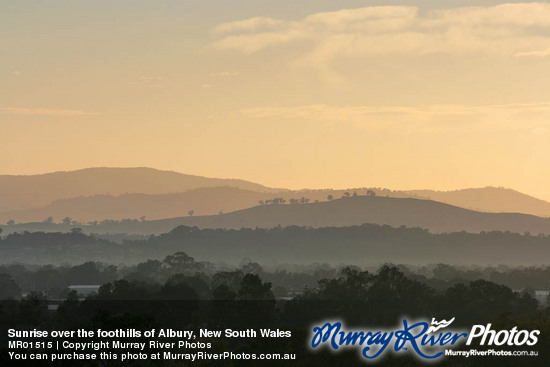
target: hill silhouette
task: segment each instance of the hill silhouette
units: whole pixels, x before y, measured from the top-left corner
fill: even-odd
[[[396,226],[418,227],[438,233],[464,231],[476,233],[483,231],[507,231],[520,233],[524,232],[550,234],[550,219],[518,213],[486,213],[465,209],[431,200],[404,198],[357,196],[325,202],[301,205],[264,205],[221,215],[192,217],[172,219],[166,221],[181,221],[181,224],[196,226],[200,228],[268,228],[292,225],[318,227],[359,225],[365,223]],[[164,221],[151,221],[159,223]]]
[[[0,175],[0,212],[29,209],[47,205],[56,200],[83,196],[104,195],[119,195],[127,193],[162,194],[186,191],[190,189],[205,187],[230,186],[261,192],[269,192],[274,190],[261,185],[243,180],[211,178],[184,174],[171,171],[163,171],[150,168],[89,168],[75,171],[50,173],[38,175]]]
[[[414,197],[429,199],[446,203],[478,211],[493,212],[513,212],[529,214],[545,217],[550,217],[550,203],[545,201],[519,192],[514,190],[500,187],[486,187],[482,188],[473,188],[449,191],[421,190],[416,190],[402,191],[406,195],[410,195]]]
[[[194,227],[179,226],[164,234],[117,243],[94,236],[85,235],[76,230],[66,233],[27,232],[9,235],[0,240],[0,257],[4,263],[49,264],[79,264],[83,262],[98,261],[108,264],[133,264],[150,259],[162,259],[181,250],[191,256],[211,261],[236,264],[257,261],[263,264],[306,264],[319,263],[368,265],[377,266],[385,262],[426,265],[432,263],[480,265],[543,265],[550,254],[550,236],[535,236],[497,231],[480,234],[461,232],[434,234],[418,228],[395,227],[365,224],[361,226],[309,228],[292,226],[269,229],[241,229],[237,230],[201,229]]]
[[[114,169],[120,172],[115,174],[111,172],[111,181],[105,182],[106,171],[99,168],[101,182],[96,188],[88,181],[85,190],[81,189],[80,179],[94,174],[94,168],[75,180],[67,181],[53,192],[47,186],[43,190],[33,189],[24,185],[12,190],[7,188],[0,201],[0,207],[11,206],[23,208],[31,203],[43,202],[48,197],[66,195],[67,198],[55,200],[48,204],[33,208],[4,211],[0,210],[0,223],[5,223],[10,220],[17,222],[31,222],[40,221],[52,216],[57,223],[66,217],[82,223],[107,220],[137,219],[143,217],[152,220],[185,216],[192,209],[196,215],[213,215],[222,212],[227,213],[256,206],[260,202],[268,203],[275,198],[283,199],[286,203],[304,198],[310,203],[328,201],[327,197],[340,198],[346,193],[351,196],[355,194],[362,195],[369,193],[387,197],[429,199],[472,210],[485,212],[520,213],[546,217],[550,216],[550,203],[510,189],[493,187],[478,188],[450,191],[419,190],[403,191],[374,188],[303,190],[277,190],[244,181],[198,178],[190,176],[146,169]],[[179,188],[184,192],[157,193],[129,192],[133,190],[154,191],[165,191]],[[144,177],[165,177],[159,183],[143,182]],[[100,193],[89,196],[70,197],[83,191]],[[33,180],[52,181],[56,181],[51,177],[30,176]],[[188,190],[182,190],[187,187],[201,184],[215,186],[193,188]],[[69,187],[61,193],[60,187]],[[17,198],[23,198],[23,202],[19,203]],[[106,194],[107,190],[116,194]],[[132,183],[132,179],[140,182]],[[118,195],[120,191],[126,192]]]
[[[222,228],[229,229],[250,228],[271,228],[279,226],[334,227],[357,225],[368,223],[383,225],[417,227],[437,233],[465,231],[475,233],[486,231],[507,231],[519,233],[529,232],[534,235],[541,234],[550,234],[550,219],[518,213],[484,213],[461,208],[431,200],[404,198],[357,196],[316,203],[293,205],[283,204],[258,206],[225,214],[205,216],[191,216],[149,221],[126,220],[122,221],[107,221],[91,225],[78,226],[90,233],[106,233],[157,234],[167,232],[178,225],[195,226],[201,228]],[[30,231],[65,231],[72,227],[48,223],[32,223],[5,227],[6,232],[29,230]]]
[[[233,211],[258,205],[259,201],[271,199],[277,197],[279,193],[260,192],[242,189],[235,187],[224,186],[192,189],[181,193],[161,194],[155,195],[138,193],[115,196],[109,195],[99,195],[57,200],[48,205],[38,208],[0,213],[0,223],[4,223],[11,219],[17,222],[24,222],[41,221],[50,216],[61,222],[64,217],[69,217],[79,222],[100,221],[108,219],[120,220],[126,218],[139,218],[144,216],[148,219],[159,219],[183,216],[187,214],[189,210],[193,210],[196,215],[207,215]],[[286,192],[280,196],[289,196]]]

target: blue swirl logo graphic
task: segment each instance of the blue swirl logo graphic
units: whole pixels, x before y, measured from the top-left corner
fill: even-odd
[[[361,355],[365,358],[371,360],[379,357],[388,350],[393,350],[393,352],[410,351],[423,359],[432,360],[439,358],[443,355],[442,347],[454,345],[465,340],[468,336],[466,332],[446,331],[439,331],[450,325],[454,320],[454,318],[449,321],[443,320],[438,322],[433,318],[431,325],[424,321],[410,324],[406,319],[402,319],[402,328],[397,330],[361,331],[345,331],[341,322],[327,322],[321,326],[313,326],[313,334],[310,345],[314,349],[326,344],[335,351],[345,347],[362,347]]]

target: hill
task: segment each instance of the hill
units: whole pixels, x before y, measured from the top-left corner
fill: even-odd
[[[383,225],[417,227],[437,233],[465,231],[475,233],[486,231],[507,231],[519,233],[529,232],[534,235],[541,234],[550,234],[550,219],[518,213],[488,213],[473,211],[434,201],[408,198],[357,196],[316,203],[293,205],[284,204],[259,206],[224,214],[205,216],[190,216],[148,221],[127,220],[119,221],[109,221],[88,225],[77,225],[89,233],[106,233],[157,234],[167,232],[178,225],[195,226],[201,228],[222,228],[229,229],[250,228],[271,228],[279,226],[334,227],[357,225],[368,223]],[[31,223],[4,227],[6,233],[25,230],[34,231],[67,231],[74,225],[65,226],[49,223]]]
[[[546,262],[550,254],[550,236],[535,236],[498,232],[475,234],[460,232],[444,234],[434,234],[422,229],[365,224],[360,226],[316,228],[292,227],[268,229],[243,229],[237,230],[203,229],[181,226],[161,235],[119,244],[75,231],[68,233],[47,233],[39,232],[7,235],[0,242],[0,258],[3,263],[50,264],[77,264],[90,261],[99,261],[108,264],[131,264],[153,259],[161,260],[168,255],[182,251],[193,257],[210,261],[236,264],[256,261],[266,265],[327,263],[378,266],[385,262],[425,265],[430,263],[494,265],[540,265]]]
[[[550,219],[518,213],[485,213],[461,208],[431,200],[404,198],[359,196],[303,205],[279,205],[259,206],[222,215],[170,219],[173,225],[177,220],[182,224],[206,228],[267,228],[292,225],[318,227],[359,225],[365,223],[396,226],[419,227],[438,233],[464,231],[476,233],[483,231],[507,231],[521,233],[525,232],[550,234]],[[160,224],[164,221],[155,221]]]
[[[156,195],[136,193],[116,196],[108,195],[98,195],[57,200],[48,205],[38,208],[0,213],[0,223],[6,223],[9,219],[18,222],[28,222],[41,221],[50,216],[59,222],[66,217],[70,217],[73,221],[84,222],[102,221],[108,219],[119,220],[127,218],[140,218],[144,216],[148,219],[159,219],[184,216],[192,209],[196,215],[204,215],[215,214],[247,208],[258,205],[258,201],[276,197],[276,193],[261,192],[241,189],[236,187],[225,186],[193,189],[181,193],[161,194]]]
[[[545,201],[519,192],[514,190],[500,187],[486,187],[484,188],[473,188],[450,191],[419,190],[403,191],[403,194],[415,197],[429,199],[442,202],[461,207],[479,211],[503,213],[506,212],[513,212],[529,214],[545,217],[550,217],[550,203]]]
[[[42,207],[56,200],[83,196],[104,195],[120,195],[128,193],[161,194],[180,192],[202,187],[211,187],[228,186],[261,192],[279,191],[257,184],[243,180],[210,178],[148,168],[89,168],[80,170],[67,172],[59,172],[37,175],[0,175],[0,212],[19,210]]]
[[[103,194],[56,200],[49,204],[37,208],[0,212],[0,223],[5,223],[10,220],[17,222],[31,222],[40,221],[52,216],[57,223],[67,216],[80,223],[108,220],[137,219],[143,217],[152,220],[186,216],[191,209],[196,215],[213,215],[222,212],[227,213],[256,206],[260,202],[268,203],[275,198],[281,198],[287,203],[303,198],[310,203],[327,201],[327,197],[340,198],[347,192],[351,197],[355,193],[361,196],[373,191],[379,196],[405,198],[430,199],[473,210],[485,212],[498,212],[521,213],[547,217],[550,215],[550,203],[518,192],[510,189],[491,187],[450,191],[445,192],[429,190],[395,191],[378,188],[362,188],[342,190],[277,190],[261,191],[227,186],[192,188],[188,191],[163,194],[152,194],[136,193],[117,195],[109,195]]]

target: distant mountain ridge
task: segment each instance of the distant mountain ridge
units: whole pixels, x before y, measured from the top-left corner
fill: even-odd
[[[550,235],[550,218],[543,218],[531,215],[515,213],[487,213],[474,211],[431,200],[374,196],[354,196],[325,202],[292,205],[286,204],[257,206],[225,214],[202,216],[190,216],[148,221],[127,220],[119,222],[109,221],[88,225],[76,225],[88,233],[123,233],[144,235],[165,233],[180,225],[210,228],[238,229],[243,228],[273,228],[278,226],[333,227],[341,227],[368,223],[382,225],[416,227],[429,230],[434,233],[457,232],[464,231],[474,233],[496,231]],[[51,223],[31,223],[4,227],[6,233],[17,231],[66,231],[75,225],[63,225]]]
[[[57,223],[66,217],[82,223],[106,220],[137,219],[144,217],[152,220],[185,216],[191,211],[197,216],[227,213],[253,207],[262,202],[269,205],[275,197],[288,202],[302,199],[312,203],[316,201],[322,202],[347,196],[375,194],[379,197],[410,198],[427,199],[481,212],[530,214],[543,217],[550,217],[550,203],[513,190],[500,187],[474,188],[450,191],[420,190],[390,190],[382,188],[368,188],[300,190],[275,189],[244,180],[209,178],[147,168],[88,168],[83,170],[27,176],[0,176],[0,224],[13,220],[18,223],[41,221],[51,216]]]
[[[550,234],[550,218],[543,218],[531,215],[516,213],[487,213],[474,211],[431,200],[404,198],[358,196],[329,201],[303,205],[281,205],[259,206],[221,215],[197,217],[177,218],[166,220],[175,223],[202,228],[270,228],[278,226],[337,227],[368,223],[395,226],[419,227],[436,233],[465,231],[475,233],[486,231],[507,231],[519,233],[529,232],[534,235],[541,234]]]
[[[407,190],[402,192],[414,197],[430,199],[478,211],[493,212],[497,213],[512,212],[531,214],[543,217],[550,217],[550,203],[546,201],[521,193],[515,190],[499,187],[486,187],[482,188],[472,188],[449,191],[421,190]]]
[[[75,221],[84,223],[109,219],[118,220],[127,218],[136,219],[143,217],[149,220],[153,220],[186,216],[190,210],[197,216],[232,212],[256,206],[261,202],[268,203],[275,198],[283,198],[287,204],[292,200],[307,199],[310,203],[328,201],[327,197],[340,198],[345,193],[364,195],[370,190],[383,197],[410,198],[433,200],[472,210],[484,212],[513,212],[547,217],[545,209],[550,203],[525,195],[511,189],[493,188],[471,189],[446,192],[440,192],[428,190],[408,191],[393,191],[381,189],[321,190],[309,190],[274,192],[261,192],[226,186],[197,188],[178,193],[160,194],[151,194],[135,193],[131,194],[82,196],[68,199],[60,199],[39,208],[0,212],[0,223],[5,223],[10,220],[17,222],[36,222],[52,216],[56,222],[60,222],[63,218],[68,217]],[[483,195],[487,192],[487,198]],[[472,191],[475,195],[470,196]]]
[[[111,242],[99,235],[86,236],[74,230],[69,233],[26,233],[5,237],[0,243],[0,258],[4,263],[35,264],[81,264],[85,262],[98,261],[107,264],[134,264],[154,259],[161,260],[171,254],[182,251],[196,258],[209,259],[209,261],[235,264],[254,261],[267,265],[327,263],[336,265],[346,264],[378,266],[384,263],[426,265],[432,263],[495,266],[505,264],[510,266],[547,265],[547,260],[550,256],[550,236],[541,237],[511,233],[493,232],[481,234],[458,232],[447,234],[433,234],[418,228],[399,228],[367,224],[359,226],[313,228],[293,227],[266,229],[251,229],[231,230],[209,229],[201,230],[191,227],[180,226],[158,236],[147,236],[123,242]],[[47,277],[49,273],[42,273]]]
[[[135,168],[117,168],[97,167],[65,172],[58,172],[28,176],[0,175],[0,212],[29,209],[48,205],[55,200],[97,195],[119,195],[127,193],[162,194],[181,192],[196,188],[205,187],[229,186],[261,192],[279,191],[246,180],[210,178],[148,168],[141,167]]]
[[[207,215],[243,209],[258,205],[259,201],[279,196],[279,193],[260,192],[249,190],[245,190],[235,187],[224,186],[192,189],[181,193],[159,194],[155,195],[138,193],[115,196],[107,195],[98,195],[57,200],[50,204],[39,208],[18,211],[0,212],[0,224],[12,219],[18,222],[28,222],[41,221],[50,216],[58,222],[67,217],[80,222],[99,221],[109,219],[120,220],[126,218],[138,219],[143,216],[149,219],[159,219],[186,216],[191,209],[197,215]]]

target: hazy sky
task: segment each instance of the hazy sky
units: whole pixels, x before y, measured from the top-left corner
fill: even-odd
[[[550,3],[479,1],[202,1],[32,1],[0,1],[0,174],[30,174],[97,166],[145,166],[207,176],[241,178],[277,187],[301,188],[379,186],[395,189],[421,188],[450,189],[491,185],[509,187],[550,200]]]

